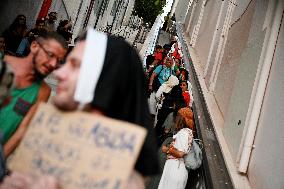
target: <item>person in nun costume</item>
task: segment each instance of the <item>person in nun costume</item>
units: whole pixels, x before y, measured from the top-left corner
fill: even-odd
[[[108,117],[126,121],[140,125],[148,130],[148,134],[135,167],[142,175],[150,175],[157,174],[159,169],[158,166],[156,143],[154,135],[153,127],[151,124],[150,113],[149,111],[142,64],[136,50],[124,41],[115,37],[109,36],[108,41],[105,59],[102,71],[95,90],[95,96],[91,104],[95,110],[100,110]]]
[[[79,109],[97,114],[101,114],[109,117],[133,123],[145,128],[148,132],[133,172],[130,177],[126,188],[132,188],[141,189],[145,188],[145,178],[159,173],[159,165],[154,131],[151,124],[147,101],[142,64],[136,51],[128,43],[123,40],[113,36],[107,36],[104,34],[89,29],[87,38],[83,36],[79,40],[76,45],[67,57],[66,62],[61,68],[57,70],[54,74],[58,81],[56,95],[53,100],[54,105],[58,108],[65,111],[71,111]],[[18,185],[17,188],[25,189],[39,183],[29,175],[24,175],[20,173],[15,173],[5,179],[3,184],[0,187],[12,188],[16,179],[20,183],[25,183],[25,185]],[[41,182],[45,183],[45,188],[57,189],[56,179],[51,180],[45,176],[41,176]],[[94,35],[88,34],[92,32]]]

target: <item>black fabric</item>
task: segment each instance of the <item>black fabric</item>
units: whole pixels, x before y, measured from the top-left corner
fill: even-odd
[[[2,182],[4,178],[5,174],[6,176],[6,171],[5,160],[3,152],[2,144],[0,144],[0,182]]]
[[[180,108],[185,107],[186,107],[186,104],[184,99],[182,95],[182,90],[180,86],[179,85],[175,85],[169,93],[163,93],[164,96],[162,108],[158,111],[156,127],[156,134],[158,138],[161,139],[161,137],[164,133],[164,128],[161,126],[164,124],[165,120],[170,113],[172,112],[176,113]],[[159,146],[160,145],[162,141],[160,140],[158,142]]]
[[[152,87],[153,91],[157,92],[159,88],[161,85],[161,84],[158,78],[158,74],[154,79],[152,85]]]
[[[151,54],[147,56],[146,61],[146,69],[148,70],[150,65],[154,62],[155,58],[156,57],[152,54]]]
[[[3,32],[3,36],[5,39],[6,50],[13,53],[16,53],[18,47],[20,43],[23,38],[20,34],[16,33],[16,32],[9,29],[8,29]]]
[[[108,40],[105,62],[99,79],[96,88],[95,96],[91,106],[101,109],[106,115],[106,116],[126,121],[140,125],[148,130],[148,133],[137,162],[134,168],[143,175],[153,175],[159,173],[159,167],[157,155],[157,147],[154,130],[151,124],[150,116],[146,94],[145,81],[142,64],[136,51],[125,41],[109,35]]]
[[[165,107],[164,107],[160,109],[157,116],[157,121],[155,129],[156,131],[156,136],[158,139],[158,146],[160,146],[162,144],[163,140],[164,129],[163,125],[168,115],[172,112],[173,112],[173,108]]]

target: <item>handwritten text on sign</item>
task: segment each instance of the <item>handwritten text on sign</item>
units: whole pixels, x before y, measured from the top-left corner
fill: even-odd
[[[64,188],[73,189],[81,188],[104,189],[119,189],[125,182],[129,176],[132,170],[144,140],[146,132],[143,128],[129,123],[81,112],[63,113],[57,110],[52,105],[41,104],[35,116],[32,121],[24,138],[11,161],[9,161],[9,167],[13,170],[24,172],[50,174],[59,178]]]

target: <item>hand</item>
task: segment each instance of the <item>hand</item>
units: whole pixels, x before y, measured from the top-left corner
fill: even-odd
[[[16,189],[14,188],[21,189],[59,189],[60,187],[58,182],[55,178],[51,176],[47,176],[39,175],[34,176],[26,174],[18,173],[19,172],[14,172],[9,176],[5,177],[3,183],[1,183],[0,188],[3,189]]]
[[[172,148],[175,146],[174,145],[174,141],[170,143],[169,148],[173,147]]]
[[[167,152],[169,149],[167,146],[163,145],[162,147],[162,151],[163,153],[167,153]]]

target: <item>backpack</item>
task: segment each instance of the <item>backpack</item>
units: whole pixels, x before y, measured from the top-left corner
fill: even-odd
[[[202,141],[198,139],[193,139],[191,148],[189,152],[184,156],[184,160],[186,168],[189,170],[195,170],[199,168],[201,166],[202,162],[202,152],[201,150],[203,146],[202,143]]]

